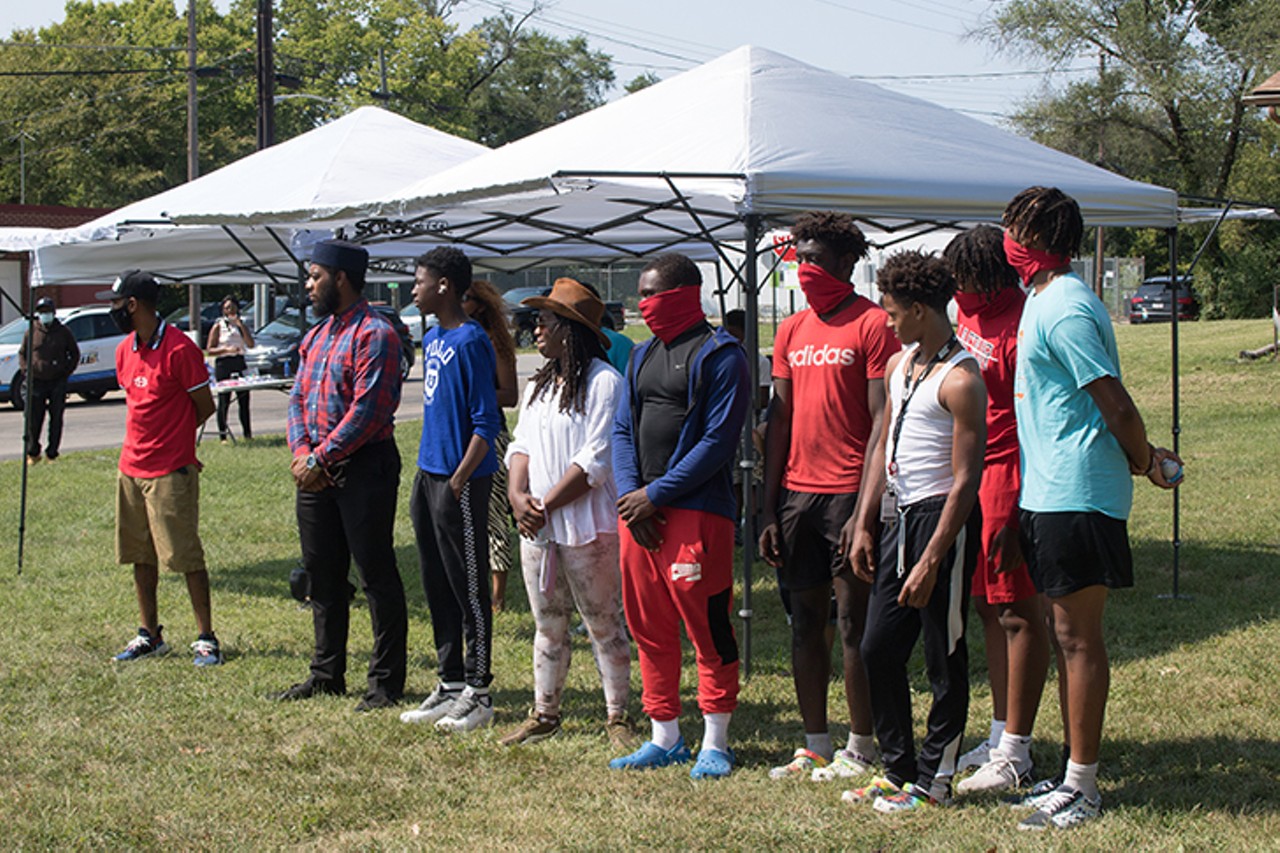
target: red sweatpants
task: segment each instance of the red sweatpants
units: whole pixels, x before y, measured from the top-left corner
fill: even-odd
[[[659,509],[667,523],[658,527],[664,542],[657,552],[650,552],[636,544],[625,524],[619,524],[624,609],[629,628],[637,646],[643,686],[643,711],[658,722],[677,719],[682,711],[679,692],[682,658],[680,627],[682,621],[695,649],[698,674],[698,706],[703,713],[730,713],[736,708],[739,685],[738,647],[731,622],[733,570],[733,521],[709,512],[666,507]]]

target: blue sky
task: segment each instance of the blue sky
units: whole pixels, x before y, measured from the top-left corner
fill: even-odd
[[[614,55],[618,80],[624,82],[648,70],[664,78],[750,42],[816,65],[935,102],[997,124],[1020,100],[1034,98],[1044,85],[1064,80],[1063,75],[1047,76],[1044,67],[1030,59],[996,54],[989,43],[967,36],[984,22],[995,4],[986,0],[677,0],[545,0],[531,23],[557,37],[584,33],[594,47]],[[63,0],[0,0],[0,27],[6,35],[16,27],[38,27],[63,18]],[[531,7],[532,0],[462,0],[451,14],[464,25],[505,8],[520,16]],[[1089,63],[1076,62],[1077,73],[1089,73]],[[224,10],[230,0],[214,0]]]

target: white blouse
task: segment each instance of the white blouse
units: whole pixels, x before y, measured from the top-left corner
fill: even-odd
[[[576,501],[550,513],[545,531],[549,539],[561,545],[578,546],[593,542],[599,533],[617,533],[616,486],[613,476],[610,439],[615,413],[624,382],[620,374],[606,362],[595,359],[588,370],[585,414],[576,411],[562,412],[559,406],[560,385],[550,385],[537,400],[530,399],[534,383],[528,382],[522,396],[518,420],[504,459],[508,467],[515,453],[528,456],[529,492],[539,500],[560,480],[571,464],[575,464],[585,472],[592,489]]]

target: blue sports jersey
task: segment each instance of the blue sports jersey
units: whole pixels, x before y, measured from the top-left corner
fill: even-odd
[[[419,468],[431,474],[451,476],[462,459],[473,434],[482,437],[490,446],[487,454],[472,476],[482,476],[494,473],[499,465],[493,445],[502,425],[502,415],[496,400],[496,356],[488,336],[475,321],[467,321],[457,328],[445,329],[437,326],[428,330],[423,341],[423,382],[424,414],[418,461]]]

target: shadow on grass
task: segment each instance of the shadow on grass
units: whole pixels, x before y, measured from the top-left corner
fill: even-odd
[[[1185,739],[1141,741],[1104,737],[1103,748],[1106,777],[1119,782],[1114,794],[1107,794],[1110,803],[1148,807],[1159,811],[1184,812],[1199,810],[1220,810],[1231,814],[1280,812],[1280,797],[1274,781],[1280,776],[1280,741],[1254,738],[1236,739],[1220,736]]]

